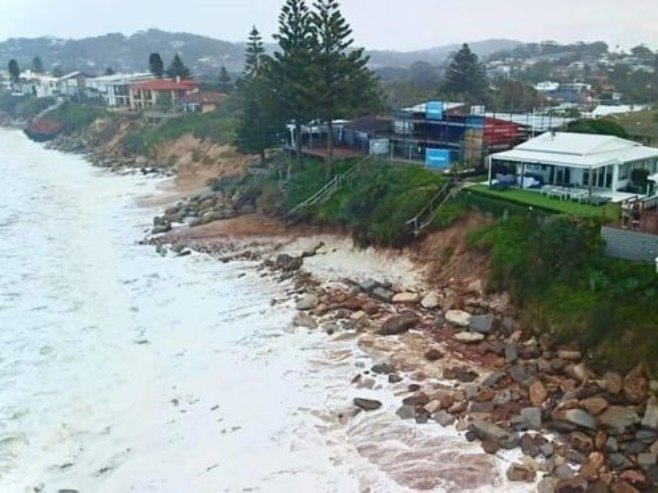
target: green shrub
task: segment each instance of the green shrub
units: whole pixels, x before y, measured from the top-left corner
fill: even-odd
[[[167,121],[161,124],[149,126],[138,126],[128,133],[123,142],[124,148],[129,152],[136,154],[149,154],[155,146],[161,143],[178,139],[186,134],[191,134],[200,140],[206,140],[220,144],[229,144],[233,142],[235,133],[235,118],[228,113],[218,110],[213,112],[203,113],[185,114]]]
[[[596,358],[598,364],[624,370],[637,361],[657,362],[658,355],[658,314],[654,307],[658,289],[658,277],[650,265],[612,259],[604,255],[599,222],[567,216],[553,216],[541,222],[529,217],[516,216],[488,227],[472,231],[467,238],[468,247],[489,253],[491,266],[489,290],[509,290],[513,301],[521,308],[523,324],[540,334],[550,331],[559,341],[579,341],[585,351]]]
[[[410,240],[411,229],[407,222],[416,215],[439,190],[444,183],[444,177],[417,166],[397,166],[384,161],[377,161],[364,166],[350,185],[345,187],[335,194],[325,203],[319,205],[308,211],[312,219],[320,223],[343,227],[351,231],[355,243],[362,246],[374,244],[399,247],[404,245]],[[326,182],[325,167],[319,163],[310,163],[294,174],[290,184],[286,205],[290,209],[321,188]],[[353,165],[354,161],[336,165],[337,172],[343,172]]]
[[[13,118],[30,119],[34,117],[39,113],[55,103],[55,99],[51,97],[43,98],[39,98],[31,96],[22,96],[0,95],[0,113],[4,113]]]
[[[468,205],[461,197],[458,197],[453,200],[443,205],[436,214],[433,221],[433,227],[437,229],[442,229],[450,227],[467,214],[469,210]]]
[[[80,131],[88,127],[97,120],[101,118],[112,118],[113,114],[102,108],[67,102],[55,110],[47,114],[47,119],[62,124],[65,132]]]
[[[266,182],[262,187],[257,202],[257,206],[264,214],[273,215],[280,213],[284,204],[285,199],[277,183],[273,182]]]

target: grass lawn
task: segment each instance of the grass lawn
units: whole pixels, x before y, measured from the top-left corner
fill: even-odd
[[[537,207],[553,211],[557,213],[563,213],[586,217],[604,217],[609,220],[616,220],[619,216],[619,206],[616,204],[610,204],[603,206],[598,206],[583,204],[569,200],[562,200],[545,196],[538,192],[513,189],[500,190],[490,189],[487,185],[480,184],[467,187],[466,189],[486,196],[496,198],[517,204]]]

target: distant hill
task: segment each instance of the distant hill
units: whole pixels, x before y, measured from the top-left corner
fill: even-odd
[[[437,65],[443,63],[455,52],[461,48],[462,43],[458,43],[421,50],[408,52],[403,52],[380,50],[368,51],[371,67],[376,69],[384,67],[403,68],[407,68],[416,61],[422,61]],[[504,39],[491,39],[467,43],[472,51],[482,58],[504,50],[511,50],[524,44],[519,41]]]
[[[50,37],[32,38],[14,38],[0,43],[0,67],[5,68],[9,59],[16,58],[21,67],[29,68],[33,57],[40,56],[47,70],[57,66],[65,70],[81,70],[93,73],[102,73],[107,67],[111,67],[116,71],[148,71],[148,55],[153,52],[159,52],[167,66],[175,54],[179,53],[183,60],[195,73],[206,74],[216,74],[221,66],[225,65],[229,70],[238,71],[242,67],[244,45],[240,43],[232,43],[187,33],[174,33],[151,29],[128,36],[118,33],[111,33],[96,37],[69,40]]]
[[[100,36],[78,39],[62,39],[50,37],[30,38],[12,38],[0,43],[0,68],[4,69],[10,59],[16,58],[22,68],[29,68],[33,57],[38,55],[43,61],[46,68],[60,67],[64,71],[81,70],[93,73],[101,73],[110,66],[116,71],[144,71],[148,69],[147,61],[150,53],[159,51],[166,66],[177,52],[196,75],[215,76],[223,64],[229,71],[236,72],[242,70],[244,43],[232,43],[194,34],[168,32],[156,29],[150,29],[127,36],[120,33],[111,33]],[[419,51],[403,52],[374,50],[369,52],[372,68],[392,67],[407,68],[415,61],[424,61],[438,65],[460,47],[459,43]],[[481,56],[486,56],[496,52],[513,49],[521,44],[517,41],[500,39],[469,43],[474,52]],[[274,49],[274,45],[267,45],[269,50]]]

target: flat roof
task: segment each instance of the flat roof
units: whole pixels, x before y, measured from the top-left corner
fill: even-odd
[[[517,146],[511,150],[491,155],[492,159],[535,164],[543,164],[582,168],[594,168],[612,164],[624,163],[654,158],[658,159],[658,148],[647,147],[640,144],[613,136],[559,132],[548,132]]]
[[[526,113],[522,113],[486,112],[485,116],[514,123],[521,126],[527,127],[537,132],[545,132],[554,129],[564,127],[568,124],[576,120],[576,118],[540,114]]]

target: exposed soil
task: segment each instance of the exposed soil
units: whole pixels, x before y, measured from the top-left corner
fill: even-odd
[[[432,284],[441,287],[446,287],[458,282],[467,285],[471,282],[479,280],[485,283],[489,276],[490,270],[487,256],[469,249],[466,240],[468,233],[474,229],[488,224],[488,220],[480,214],[472,213],[449,228],[429,234],[422,242],[413,249],[413,257],[416,262],[426,266],[428,278]]]

